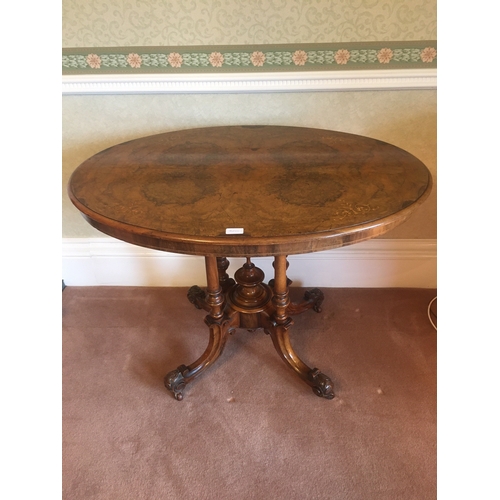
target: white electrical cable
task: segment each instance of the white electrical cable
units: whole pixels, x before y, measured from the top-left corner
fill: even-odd
[[[430,302],[428,306],[428,316],[429,320],[436,331],[437,331],[437,327],[434,323],[431,316],[431,307],[434,301],[436,301],[437,297],[436,295]]]

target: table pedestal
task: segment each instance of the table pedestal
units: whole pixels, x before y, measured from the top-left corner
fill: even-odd
[[[333,386],[331,379],[316,368],[310,368],[300,359],[291,346],[288,330],[293,324],[292,315],[298,314],[310,309],[320,312],[324,294],[316,288],[306,292],[302,303],[292,303],[289,298],[288,287],[290,283],[286,275],[287,264],[286,256],[275,256],[274,263],[275,277],[267,285],[263,283],[264,273],[247,258],[246,262],[234,275],[234,280],[227,275],[228,260],[222,257],[206,256],[207,287],[206,292],[197,286],[190,287],[188,298],[197,308],[206,310],[209,314],[205,318],[205,322],[209,328],[209,343],[204,353],[191,365],[182,365],[167,374],[164,380],[166,388],[171,391],[177,400],[182,400],[185,386],[197,377],[207,368],[216,361],[223,351],[228,335],[234,333],[236,328],[244,328],[249,330],[262,329],[271,336],[275,349],[288,366],[311,387],[315,394],[326,399],[334,399]]]

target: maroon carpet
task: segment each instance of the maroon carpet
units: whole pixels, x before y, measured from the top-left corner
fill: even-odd
[[[428,320],[427,307],[437,291],[422,289],[324,289],[323,313],[309,311],[295,318],[291,333],[293,347],[305,362],[329,375],[335,384],[336,398],[330,401],[319,398],[279,358],[269,337],[261,331],[238,330],[229,340],[219,361],[185,389],[185,400],[177,402],[163,386],[163,375],[180,364],[193,362],[206,348],[209,332],[203,321],[205,312],[195,309],[186,299],[187,288],[67,287],[63,292],[63,496],[64,500],[97,499],[253,499],[425,500],[436,498],[436,332]],[[292,288],[293,297],[300,298],[304,290]]]

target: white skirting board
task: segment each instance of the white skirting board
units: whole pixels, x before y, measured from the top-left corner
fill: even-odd
[[[433,239],[374,239],[346,247],[314,253],[289,256],[288,276],[293,282],[293,286],[320,287],[388,288],[396,287],[437,288],[437,242]],[[204,286],[206,282],[204,257],[183,255],[152,250],[136,246],[109,238],[67,238],[62,240],[62,278],[66,286],[163,286],[167,287],[199,285]],[[273,277],[272,257],[259,257],[251,260],[266,273],[266,282]],[[244,262],[244,258],[230,258],[231,265],[228,272],[231,276]]]

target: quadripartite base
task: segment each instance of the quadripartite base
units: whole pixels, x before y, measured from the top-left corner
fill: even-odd
[[[275,256],[275,278],[267,285],[263,283],[264,273],[251,262],[250,258],[235,272],[234,280],[226,274],[229,263],[226,258],[206,256],[207,278],[207,292],[195,285],[188,290],[188,299],[199,309],[203,309],[210,313],[204,318],[210,333],[209,343],[205,351],[195,362],[188,366],[182,365],[167,374],[164,380],[166,388],[171,391],[177,400],[182,400],[185,387],[218,359],[222,353],[228,336],[238,328],[250,330],[262,329],[271,336],[275,349],[286,364],[309,385],[317,396],[327,399],[334,399],[333,384],[331,379],[316,368],[310,368],[300,359],[291,346],[288,330],[293,324],[292,316],[311,309],[320,313],[324,294],[317,288],[307,291],[302,302],[296,303],[290,302],[288,294],[288,285],[292,282],[286,278],[287,261],[285,256]]]

